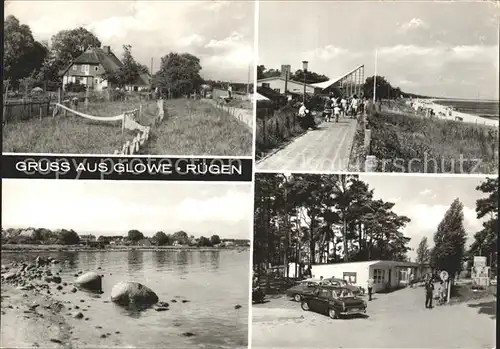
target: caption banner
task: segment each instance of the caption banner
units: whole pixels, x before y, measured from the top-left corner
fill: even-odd
[[[152,180],[197,181],[252,181],[252,159],[206,158],[180,158],[151,157],[77,156],[53,156],[19,155],[2,155],[2,178],[65,179],[100,180]]]

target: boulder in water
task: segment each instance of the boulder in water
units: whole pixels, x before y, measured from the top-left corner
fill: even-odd
[[[102,283],[101,276],[98,274],[94,272],[88,272],[82,275],[81,275],[75,279],[74,284],[80,288],[92,291],[101,291],[102,289]]]
[[[152,290],[145,286],[139,283],[135,282],[120,282],[113,287],[111,291],[111,299],[114,303],[125,306],[130,304],[141,305],[152,305],[157,303],[159,299],[157,295]]]

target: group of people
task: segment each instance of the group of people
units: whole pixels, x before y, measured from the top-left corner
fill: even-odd
[[[328,98],[325,102],[324,110],[325,122],[330,122],[334,117],[336,122],[338,122],[340,116],[346,117],[349,116],[352,118],[356,118],[359,113],[363,111],[365,102],[356,95],[354,95],[350,98],[346,98],[342,96],[332,96]]]
[[[425,292],[426,296],[425,297],[425,306],[428,310],[433,308],[433,302],[435,286],[434,287],[435,280],[431,277],[427,278],[424,284]],[[445,303],[447,299],[447,285],[441,280],[439,284],[438,290],[438,304],[441,305]]]

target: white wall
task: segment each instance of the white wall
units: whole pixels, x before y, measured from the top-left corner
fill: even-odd
[[[264,84],[269,84],[269,88],[274,89],[279,89],[280,94],[284,94],[285,90],[285,81],[277,78],[278,79],[272,80],[257,81],[257,86],[261,86]],[[304,85],[299,83],[294,82],[289,80],[287,84],[287,90],[294,93],[303,94],[304,89]],[[306,93],[310,94],[314,94],[314,87],[306,85]]]
[[[366,289],[369,276],[369,266],[375,262],[372,261],[368,262],[360,262],[346,263],[330,264],[312,265],[312,273],[314,278],[320,278],[321,275],[324,278],[329,278],[333,277],[343,279],[344,272],[356,273],[356,281],[355,285],[362,287]]]

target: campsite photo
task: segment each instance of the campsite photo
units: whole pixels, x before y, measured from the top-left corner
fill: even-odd
[[[150,1],[99,1],[98,12],[94,1],[71,2],[49,1],[10,1],[5,5],[4,26],[3,125],[3,153],[20,153],[227,156],[251,156],[253,152],[254,3],[250,2],[209,1],[203,2],[176,1],[164,2]]]
[[[255,180],[252,297],[252,349],[291,348],[494,348],[496,341],[498,205],[498,177],[470,176],[414,176],[363,174],[316,174],[258,173]]]
[[[2,181],[1,288],[1,311],[0,342],[2,348],[246,348],[248,344],[248,329],[251,231],[252,217],[252,184],[108,181],[67,181],[26,179],[11,179]]]
[[[256,170],[261,171],[326,172],[366,172],[498,174],[499,150],[499,90],[498,39],[499,15],[497,6],[490,2],[340,1],[300,2],[283,2],[264,1],[259,4],[259,26],[256,95]],[[297,17],[309,23],[297,29]],[[277,16],[285,6],[287,16]],[[283,40],[291,34],[293,39]]]

